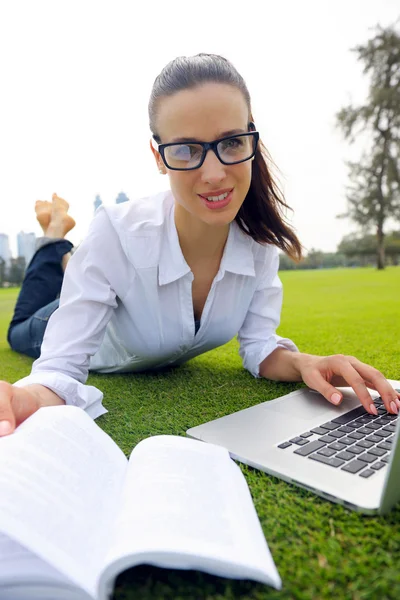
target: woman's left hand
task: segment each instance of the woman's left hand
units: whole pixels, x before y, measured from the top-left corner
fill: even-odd
[[[367,412],[377,415],[377,410],[367,388],[378,391],[388,412],[398,414],[400,407],[400,393],[394,389],[380,371],[352,356],[347,356],[340,354],[325,357],[306,354],[302,354],[298,363],[301,377],[307,386],[321,393],[327,400],[336,405],[340,404],[343,398],[342,393],[334,386],[343,387],[352,387]]]

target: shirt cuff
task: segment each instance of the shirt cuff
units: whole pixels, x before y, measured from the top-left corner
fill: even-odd
[[[259,370],[261,362],[270,355],[273,351],[279,347],[281,347],[294,352],[299,352],[299,350],[292,340],[274,334],[274,335],[270,337],[261,350],[254,353],[246,358],[244,367],[256,378],[260,378]]]
[[[72,405],[82,408],[91,417],[95,419],[108,412],[102,404],[103,393],[95,387],[83,384],[68,376],[61,373],[41,371],[43,372],[37,372],[17,381],[13,385],[20,387],[32,384],[40,384],[50,389],[63,399],[67,405]]]

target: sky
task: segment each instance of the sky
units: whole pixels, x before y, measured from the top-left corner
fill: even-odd
[[[123,0],[1,0],[0,13],[0,232],[9,234],[12,252],[16,253],[15,235],[20,231],[41,233],[34,212],[34,200],[50,200],[53,192],[68,200],[77,225],[68,238],[77,245],[84,237],[93,214],[93,203],[98,193],[105,204],[112,204],[121,190],[132,200],[168,188],[168,177],[160,175],[150,150],[147,106],[154,79],[168,62],[177,56],[204,52],[221,54],[230,60],[243,76],[251,94],[254,119],[261,136],[279,170],[279,178],[288,204],[294,210],[286,215],[306,249],[334,251],[344,235],[357,230],[355,224],[335,216],[346,211],[347,159],[357,156],[335,126],[335,116],[342,106],[364,102],[369,84],[351,48],[368,40],[377,24],[384,26],[394,23],[400,16],[399,0],[250,0],[153,1]]]

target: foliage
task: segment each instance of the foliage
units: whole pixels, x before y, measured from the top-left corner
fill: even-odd
[[[26,266],[26,262],[24,257],[11,258],[11,261],[8,273],[8,280],[9,284],[18,286],[22,284],[24,277]]]
[[[370,76],[370,84],[367,102],[360,106],[348,106],[341,109],[337,115],[337,124],[342,130],[346,139],[351,143],[362,134],[368,134],[369,148],[363,154],[359,162],[348,162],[350,183],[347,196],[349,210],[343,216],[349,217],[361,226],[364,231],[375,229],[377,238],[377,268],[384,268],[384,226],[388,218],[400,220],[400,36],[394,26],[383,28],[378,25],[374,37],[364,45],[360,45],[353,49],[359,59],[364,65],[364,73]]]

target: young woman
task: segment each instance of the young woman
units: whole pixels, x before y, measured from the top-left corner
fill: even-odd
[[[232,64],[220,56],[203,54],[192,57],[180,57],[169,63],[155,80],[149,104],[150,129],[153,135],[150,145],[160,173],[169,175],[170,191],[111,207],[101,207],[93,219],[87,237],[72,256],[63,279],[63,266],[72,245],[62,239],[72,223],[68,221],[67,206],[54,196],[52,206],[39,205],[50,220],[44,242],[30,263],[7,338],[13,349],[37,357],[30,375],[14,384],[0,383],[0,434],[5,435],[42,405],[70,403],[81,407],[95,418],[105,411],[101,404],[102,392],[85,384],[89,369],[104,373],[142,371],[180,363],[229,341],[237,334],[244,366],[255,376],[282,381],[303,381],[333,403],[339,405],[343,396],[336,386],[352,386],[368,413],[378,414],[367,388],[378,390],[388,411],[398,413],[400,396],[379,371],[349,355],[317,356],[299,352],[294,343],[275,334],[280,318],[282,289],[278,274],[278,248],[295,258],[301,257],[301,244],[280,213],[285,205],[271,176],[266,153],[254,124],[249,93],[244,81]]]

